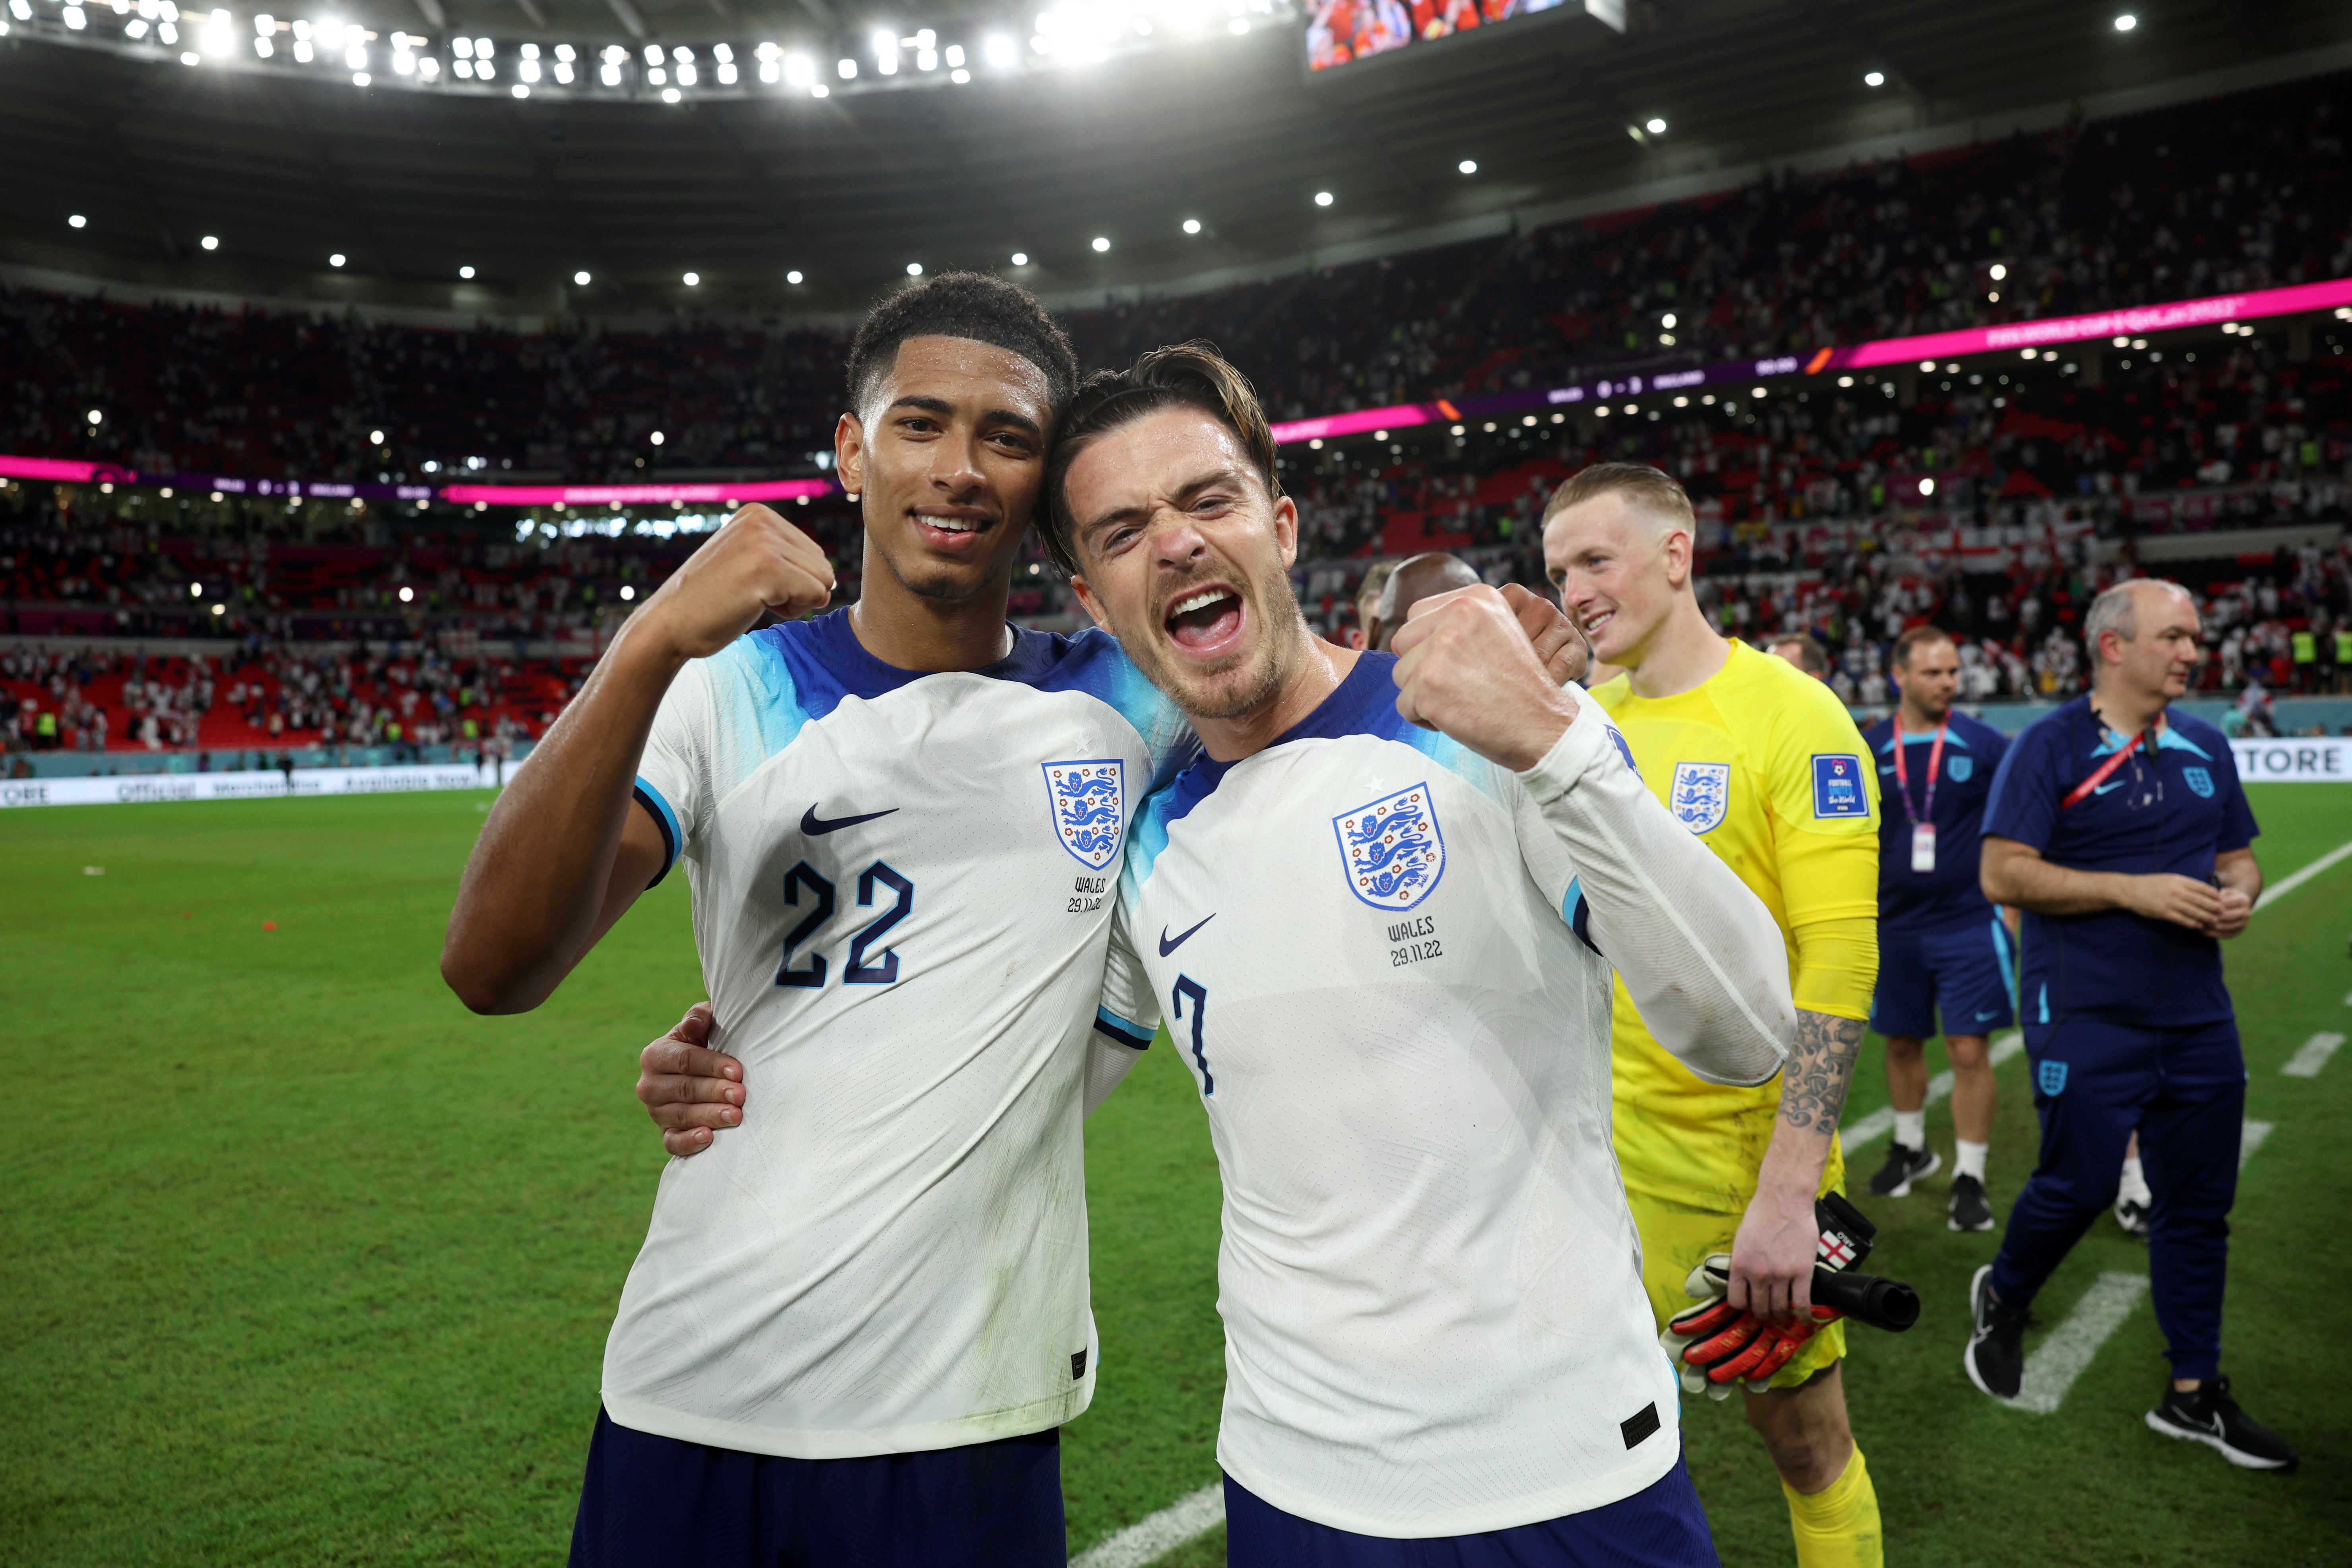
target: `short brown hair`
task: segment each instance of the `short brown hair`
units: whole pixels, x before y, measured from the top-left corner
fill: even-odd
[[[1194,340],[1146,352],[1128,370],[1097,372],[1082,382],[1062,422],[1059,437],[1049,459],[1045,480],[1046,504],[1037,518],[1042,541],[1062,570],[1075,574],[1079,569],[1072,545],[1076,523],[1066,505],[1066,478],[1076,457],[1095,439],[1145,416],[1172,407],[1192,407],[1216,418],[1237,436],[1271,498],[1280,497],[1276,443],[1252,384],[1206,340]]]
[[[1799,658],[1791,662],[1807,674],[1818,679],[1826,679],[1830,673],[1830,663],[1826,649],[1819,640],[1809,633],[1800,631],[1771,636],[1765,640],[1766,650],[1776,650],[1784,646],[1795,646],[1799,651]]]
[[[1894,665],[1908,669],[1913,652],[1920,647],[1940,642],[1958,646],[1952,635],[1940,627],[1929,623],[1908,628],[1898,637],[1893,645],[1890,657]]]
[[[1621,492],[1696,535],[1696,514],[1685,490],[1673,477],[1647,464],[1611,462],[1589,466],[1570,478],[1556,489],[1546,504],[1542,519],[1544,524],[1568,509],[1609,493]]]

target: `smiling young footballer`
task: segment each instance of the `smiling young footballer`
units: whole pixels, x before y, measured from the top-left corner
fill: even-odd
[[[1800,1025],[1784,1076],[1748,1089],[1705,1082],[1662,1046],[1647,1005],[1621,986],[1615,1003],[1615,1141],[1643,1238],[1644,1278],[1660,1328],[1689,1306],[1696,1268],[1715,1254],[1728,1254],[1728,1305],[1779,1326],[1791,1356],[1742,1402],[1780,1475],[1801,1568],[1867,1568],[1884,1560],[1875,1496],[1849,1425],[1838,1365],[1845,1352],[1842,1321],[1814,1330],[1810,1287],[1819,1245],[1816,1196],[1843,1187],[1836,1126],[1868,1012],[1876,966],[1877,816],[1874,776],[1852,719],[1830,688],[1785,661],[1716,634],[1693,595],[1695,521],[1686,495],[1668,475],[1638,464],[1600,464],[1571,477],[1547,504],[1544,542],[1548,571],[1601,658],[1627,671],[1591,693],[1621,728],[1651,789],[1767,905],[1784,936]]]
[[[1225,1474],[1229,1560],[1238,1565],[1712,1563],[1716,1558],[1680,1454],[1674,1374],[1656,1351],[1640,1279],[1640,1253],[1609,1141],[1611,962],[1685,1069],[1726,1084],[1769,1081],[1795,1025],[1780,935],[1760,902],[1646,792],[1604,716],[1547,673],[1502,593],[1469,586],[1415,604],[1390,654],[1345,650],[1309,633],[1286,575],[1297,548],[1296,509],[1279,491],[1273,441],[1248,383],[1204,344],[1182,344],[1088,381],[1075,399],[1049,471],[1045,534],[1087,610],[1192,722],[1206,753],[1140,807],[1125,856],[1104,1009],[1139,1029],[1164,1016],[1200,1093],[1224,1187],[1219,1306],[1226,1328],[1226,1391],[1217,1453]]]
[[[1189,732],[1106,636],[1018,633],[1005,622],[1007,587],[1076,368],[1066,340],[1027,294],[993,279],[953,274],[903,291],[870,315],[855,342],[835,453],[866,521],[864,595],[853,609],[752,630],[764,613],[822,606],[834,583],[817,547],[761,507],[730,520],[633,617],[495,807],[468,866],[445,948],[444,975],[478,1012],[521,1012],[541,1002],[643,890],[684,861],[710,1014],[708,1038],[733,1058],[730,1111],[755,1090],[767,1111],[663,1175],[645,1244],[621,1293],[572,1550],[574,1564],[1061,1564],[1066,1555],[1056,1432],[1089,1403],[1098,1358],[1090,1312],[1080,1125],[1119,853],[1131,807]]]

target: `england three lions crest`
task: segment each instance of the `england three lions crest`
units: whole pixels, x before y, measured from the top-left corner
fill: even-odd
[[[1728,764],[1706,763],[1678,763],[1674,771],[1669,805],[1672,814],[1694,834],[1703,835],[1720,824],[1727,811],[1730,769]]]
[[[1339,815],[1332,819],[1350,890],[1365,902],[1386,911],[1412,908],[1429,895],[1443,875],[1445,849],[1426,782]]]
[[[1072,856],[1091,869],[1101,870],[1116,857],[1121,841],[1125,815],[1123,763],[1116,758],[1049,762],[1041,765],[1049,789],[1049,808],[1058,839]]]

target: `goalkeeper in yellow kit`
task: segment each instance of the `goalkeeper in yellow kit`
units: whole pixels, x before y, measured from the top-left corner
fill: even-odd
[[[1799,1344],[1760,1390],[1751,1384],[1743,1402],[1783,1481],[1801,1568],[1838,1568],[1883,1563],[1877,1502],[1848,1420],[1839,1366],[1845,1351],[1842,1321],[1813,1328],[1810,1292],[1818,1241],[1815,1196],[1843,1187],[1843,1164],[1834,1132],[1874,988],[1878,833],[1875,779],[1854,721],[1830,689],[1783,661],[1718,636],[1693,595],[1694,515],[1685,494],[1671,477],[1643,465],[1602,463],[1574,475],[1548,503],[1544,540],[1548,573],[1601,660],[1626,671],[1591,692],[1623,733],[1646,784],[1767,905],[1787,939],[1799,1033],[1781,1078],[1752,1089],[1706,1084],[1680,1066],[1651,1037],[1620,984],[1613,1014],[1614,1142],[1643,1250],[1643,1279],[1660,1326],[1694,1305],[1685,1283],[1710,1256],[1728,1253],[1728,1309],[1748,1310]]]

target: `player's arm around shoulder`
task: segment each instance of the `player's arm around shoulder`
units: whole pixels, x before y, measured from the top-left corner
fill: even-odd
[[[666,694],[688,661],[718,652],[770,612],[796,616],[827,603],[835,582],[830,565],[815,542],[763,506],[740,511],[655,593],[628,623],[496,803],[468,860],[445,940],[441,968],[445,980],[469,1008],[483,1013],[523,1012],[541,1002],[675,856],[674,830],[631,802],[637,769]]]
[[[1494,589],[1466,588],[1417,604],[1396,638],[1399,710],[1405,718],[1435,729],[1519,776],[1549,836],[1564,849],[1589,912],[1595,946],[1619,969],[1657,1039],[1696,1071],[1717,1081],[1758,1084],[1777,1071],[1795,1025],[1781,942],[1767,910],[1724,863],[1677,823],[1641,781],[1622,739],[1598,706],[1559,686],[1509,605]],[[1565,898],[1564,875],[1546,891]]]

